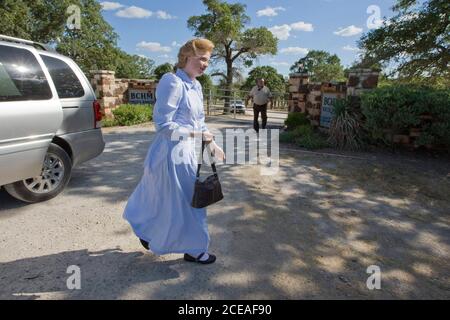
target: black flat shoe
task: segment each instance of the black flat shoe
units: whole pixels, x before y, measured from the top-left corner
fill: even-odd
[[[149,243],[146,241],[142,239],[139,239],[143,247],[147,250],[149,250]]]
[[[203,261],[200,260],[203,256],[206,253],[202,253],[196,258],[188,254],[184,254],[184,260],[191,262],[196,262],[202,264],[210,264],[215,262],[216,260],[216,256],[212,254],[208,254],[209,256],[207,260]]]

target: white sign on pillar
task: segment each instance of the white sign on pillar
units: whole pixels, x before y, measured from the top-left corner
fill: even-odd
[[[334,115],[334,105],[338,97],[338,94],[334,93],[325,93],[325,91],[322,95],[322,102],[320,118],[320,126],[323,127],[329,128],[331,123],[331,121]]]

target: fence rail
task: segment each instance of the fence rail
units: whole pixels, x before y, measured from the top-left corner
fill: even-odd
[[[250,102],[247,106],[246,101],[249,91],[220,89],[216,89],[214,90],[204,91],[204,105],[207,115],[212,116],[232,113],[236,119],[236,113],[242,110],[239,106],[243,105],[246,109],[250,108]],[[272,92],[273,100],[273,104],[270,109],[271,110],[283,111],[288,112],[288,100],[289,94],[286,93]]]

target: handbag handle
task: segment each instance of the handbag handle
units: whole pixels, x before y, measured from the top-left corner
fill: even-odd
[[[200,176],[200,171],[203,160],[203,154],[205,147],[206,144],[205,141],[202,140],[202,149],[200,158],[201,158],[199,163],[198,164],[196,179],[198,180]],[[213,172],[215,176],[217,176],[217,172],[215,164],[215,162],[212,162],[210,152],[208,152],[208,157],[210,161]],[[209,146],[206,147],[207,148],[209,148]]]

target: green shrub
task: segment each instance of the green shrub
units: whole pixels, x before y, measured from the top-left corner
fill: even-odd
[[[115,119],[109,118],[107,118],[102,120],[102,127],[110,127],[117,126],[117,121]]]
[[[326,139],[320,134],[314,131],[310,124],[304,124],[298,126],[294,129],[290,131],[282,132],[280,135],[280,142],[285,143],[294,143],[299,146],[309,149],[318,149],[323,148],[328,146]]]
[[[279,139],[281,143],[294,143],[295,141],[296,136],[294,132],[292,131],[284,131],[286,132],[281,132],[279,136]]]
[[[328,143],[326,138],[321,135],[321,134],[315,132],[313,133],[298,137],[295,141],[298,146],[306,148],[311,150],[324,148],[329,147],[329,143]]]
[[[294,135],[297,137],[308,135],[310,135],[313,133],[313,129],[311,125],[308,123],[309,124],[304,124],[297,127],[293,130]]]
[[[337,100],[334,106],[334,116],[330,125],[328,142],[334,147],[339,149],[354,150],[359,150],[365,147],[364,135],[362,119],[360,112],[359,100],[354,97],[349,97],[351,98]]]
[[[307,119],[306,114],[298,112],[292,112],[290,113],[289,113],[287,118],[285,121],[285,126],[286,124],[288,130],[292,130],[299,126],[304,125],[310,124],[310,121]]]
[[[123,126],[127,126],[142,123],[147,122],[152,120],[152,105],[137,105],[125,104],[120,106],[112,111],[117,125]]]
[[[396,134],[408,134],[411,128],[421,128],[421,135],[416,141],[417,146],[428,144],[450,146],[450,89],[434,89],[429,87],[405,85],[396,85],[387,87],[380,88],[364,93],[361,98],[362,102],[361,108],[366,120],[365,126],[373,142],[381,142],[388,145],[392,145],[392,136]],[[431,121],[425,120],[421,116],[427,116],[431,118]]]

